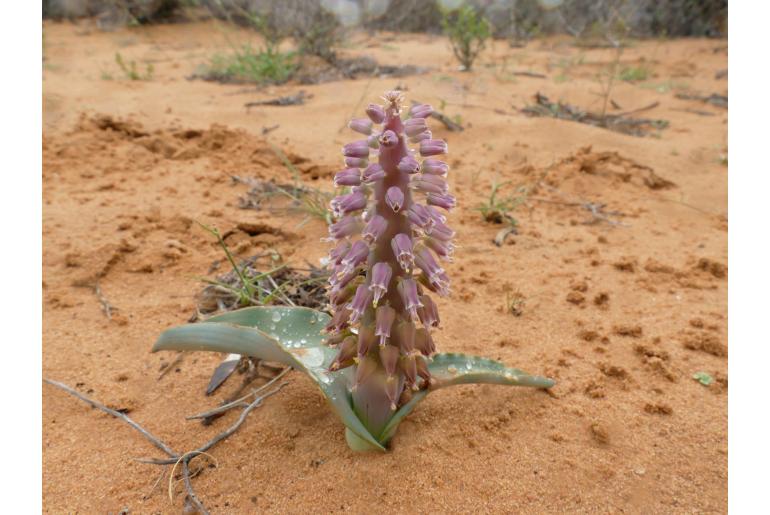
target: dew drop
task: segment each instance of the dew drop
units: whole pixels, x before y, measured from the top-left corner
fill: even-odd
[[[450,374],[457,374],[458,370],[456,366],[453,365],[449,365],[447,369]]]
[[[270,330],[274,331],[276,328],[275,324],[271,324],[270,329]]]
[[[278,322],[281,320],[282,316],[280,312],[278,311],[274,311],[272,314],[271,318],[273,322]]]
[[[304,338],[303,337],[300,341],[300,344],[305,345],[307,342],[308,341]]]
[[[471,361],[467,361],[465,364],[465,369],[467,370],[471,370],[473,367],[473,363]]]

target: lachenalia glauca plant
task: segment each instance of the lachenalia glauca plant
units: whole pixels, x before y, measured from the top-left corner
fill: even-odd
[[[329,255],[330,279],[329,298],[332,315],[302,307],[252,307],[215,316],[201,323],[169,329],[162,334],[152,350],[206,350],[240,354],[283,363],[306,373],[318,386],[346,427],[346,441],[353,450],[385,450],[400,423],[428,393],[454,384],[483,383],[550,388],[554,383],[550,379],[530,375],[491,359],[452,353],[436,353],[432,331],[441,324],[433,295],[446,296],[449,292],[449,278],[439,263],[452,259],[454,232],[447,225],[447,214],[457,203],[449,193],[446,178],[450,167],[438,157],[448,152],[446,142],[433,138],[426,121],[433,109],[428,105],[414,105],[403,118],[403,93],[394,90],[384,94],[385,105],[370,104],[366,110],[367,118],[352,119],[348,127],[365,137],[343,146],[345,168],[334,176],[334,185],[347,190],[330,203],[335,219],[329,228],[329,239],[337,243]]]

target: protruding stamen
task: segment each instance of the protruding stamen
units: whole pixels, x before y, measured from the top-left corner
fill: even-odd
[[[360,191],[355,191],[346,195],[338,196],[331,201],[330,206],[335,216],[339,217],[362,209],[366,207],[367,199],[366,195]]]
[[[362,175],[362,179],[365,183],[369,184],[381,179],[385,177],[386,173],[382,167],[382,166],[376,163],[372,163],[366,167]]]
[[[373,294],[373,305],[376,307],[379,301],[387,291],[392,275],[392,270],[390,266],[387,262],[379,262],[372,267],[371,278],[371,283],[369,287]]]
[[[412,239],[407,235],[403,233],[400,233],[395,236],[391,242],[392,249],[397,260],[404,271],[410,271],[414,262],[414,256],[412,250]]]
[[[403,278],[398,285],[398,289],[404,305],[412,320],[418,319],[416,309],[422,306],[419,299],[416,282],[411,278]]]
[[[386,130],[379,136],[378,140],[381,145],[386,148],[391,148],[398,144],[398,137],[394,131],[390,130]]]
[[[362,284],[357,287],[354,298],[348,306],[351,309],[350,322],[352,324],[356,323],[361,317],[371,302],[372,293],[365,284]]]
[[[369,221],[362,232],[362,236],[365,241],[370,244],[374,244],[379,237],[385,232],[388,223],[386,219],[379,215],[374,215]]]
[[[390,336],[391,327],[395,318],[396,313],[392,307],[385,305],[381,305],[376,308],[375,316],[376,320],[375,335],[379,337],[379,345],[385,345],[386,341]]]
[[[352,245],[351,249],[341,262],[344,267],[344,270],[347,272],[355,268],[361,264],[367,259],[369,252],[369,246],[364,242],[359,240]]]
[[[397,186],[391,186],[387,191],[385,197],[386,204],[395,212],[398,213],[403,206],[404,200],[404,192]]]
[[[440,322],[437,306],[431,298],[426,293],[420,297],[420,300],[423,305],[418,311],[419,318],[425,327],[438,327]]]

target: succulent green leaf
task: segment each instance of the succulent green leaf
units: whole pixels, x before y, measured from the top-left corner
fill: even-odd
[[[372,436],[353,411],[348,386],[350,379],[349,369],[330,373],[329,368],[336,352],[323,344],[324,336],[321,331],[330,318],[327,314],[303,307],[250,307],[213,317],[201,323],[184,325],[170,329],[161,334],[152,350],[209,351],[240,354],[285,364],[304,372],[314,380],[337,414],[350,431],[373,448],[381,451],[385,450],[378,440]]]
[[[394,435],[399,424],[431,391],[452,385],[476,383],[498,384],[516,386],[526,386],[540,388],[550,388],[556,383],[552,380],[544,377],[530,375],[518,369],[505,367],[501,362],[482,357],[453,353],[441,353],[435,355],[428,366],[430,373],[435,381],[429,390],[423,390],[415,393],[413,397],[395,413],[383,430],[379,438],[380,442],[385,443]]]
[[[487,358],[456,353],[442,353],[434,356],[428,367],[431,374],[436,381],[431,390],[459,384],[480,383],[543,388],[547,389],[555,385],[555,380],[539,376],[530,375],[521,370],[507,367],[501,362]]]

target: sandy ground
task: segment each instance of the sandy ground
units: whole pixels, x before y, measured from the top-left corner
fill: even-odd
[[[454,296],[439,303],[444,327],[436,336],[440,350],[483,354],[559,380],[552,392],[473,385],[433,394],[401,426],[389,454],[354,454],[345,445],[343,429],[309,380],[291,373],[288,386],[254,412],[236,435],[213,450],[218,468],[207,468],[193,481],[200,498],[215,513],[483,513],[722,513],[727,511],[727,110],[674,96],[679,91],[726,94],[727,81],[714,76],[728,65],[726,40],[638,41],[622,55],[622,66],[648,66],[653,75],[641,83],[616,82],[611,97],[624,111],[660,102],[642,115],[671,121],[658,137],[638,138],[567,121],[527,117],[518,112],[537,91],[596,111],[602,107],[597,76],[614,55],[607,49],[579,49],[558,38],[534,42],[522,50],[495,43],[473,73],[459,73],[443,38],[423,36],[355,36],[345,54],[371,54],[383,63],[430,65],[432,73],[399,79],[366,79],[301,87],[313,96],[305,106],[244,108],[243,103],[298,91],[296,84],[262,90],[185,79],[212,53],[246,37],[237,31],[206,23],[100,32],[85,24],[45,24],[44,98],[43,374],[119,408],[179,450],[193,449],[231,423],[235,413],[207,428],[184,417],[215,405],[228,390],[207,399],[202,392],[219,357],[193,354],[160,380],[158,370],[174,356],[148,353],[161,330],[186,321],[194,310],[196,293],[221,252],[194,219],[233,233],[230,242],[242,258],[272,247],[292,263],[317,262],[325,253],[323,222],[237,208],[246,187],[232,184],[229,175],[288,180],[289,174],[266,141],[286,151],[309,185],[329,190],[342,143],[354,138],[342,128],[349,115],[399,84],[409,97],[441,107],[468,127],[463,133],[448,133],[435,122],[435,134],[450,141],[451,187],[461,205],[451,216],[461,247],[448,270],[454,282]],[[161,469],[132,460],[159,453],[132,429],[49,386],[43,386],[43,500],[46,513],[175,513],[184,507],[181,486],[170,503],[166,483],[153,488]],[[491,242],[500,227],[484,222],[477,209],[495,181],[512,181],[504,193],[540,182],[527,204],[516,209],[520,232],[500,248]],[[125,59],[155,64],[152,81],[131,82],[122,78],[113,58],[118,51]],[[620,211],[622,225],[591,223],[591,213],[575,204],[606,203],[605,212]],[[90,285],[96,282],[116,313],[108,321]],[[707,388],[691,378],[700,370],[717,379]],[[520,298],[518,316],[505,311],[506,298]],[[546,80],[511,75],[522,70],[547,74]],[[654,176],[674,183],[664,190]],[[280,126],[263,137],[262,127]]]

